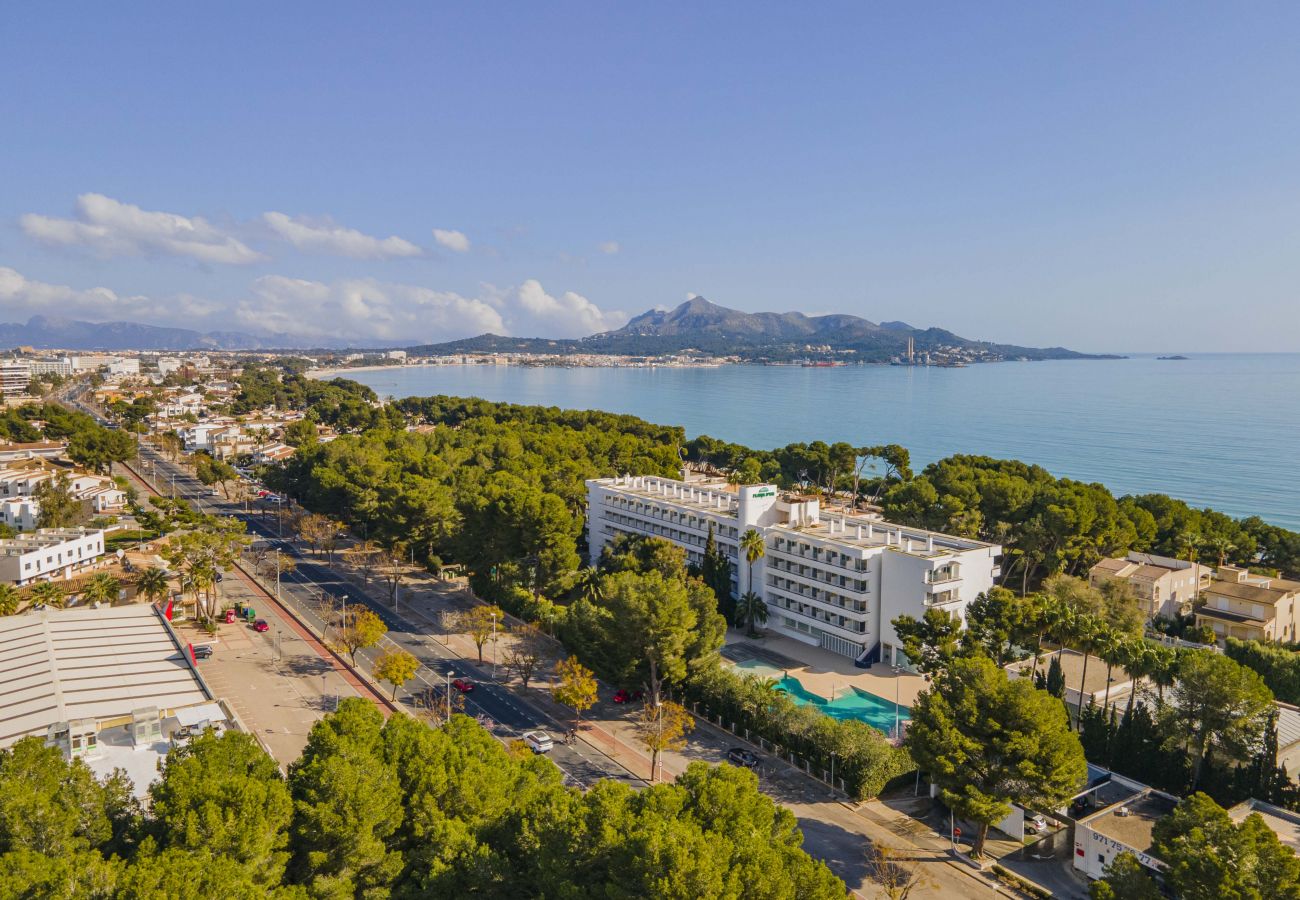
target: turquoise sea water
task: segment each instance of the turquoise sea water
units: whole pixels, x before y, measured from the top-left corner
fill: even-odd
[[[893,702],[855,688],[839,691],[833,701],[808,691],[796,677],[787,675],[781,670],[757,659],[749,659],[733,664],[739,669],[762,678],[775,678],[779,688],[786,692],[794,702],[800,705],[813,705],[825,714],[837,719],[854,719],[862,721],[887,734],[892,733],[896,723],[896,707]],[[897,709],[897,721],[908,721],[911,713],[907,707],[899,705]]]
[[[1112,360],[982,364],[959,369],[858,366],[835,368],[740,366],[685,369],[532,368],[511,366],[413,367],[355,373],[351,376],[386,396],[446,394],[502,401],[630,413],[657,423],[682,425],[690,437],[701,433],[759,448],[819,440],[862,444],[899,443],[910,449],[915,467],[957,452],[1021,459],[1044,466],[1056,475],[1105,483],[1115,494],[1161,492],[1238,516],[1258,515],[1275,524],[1300,530],[1300,354],[1190,354],[1187,361],[1159,361],[1152,357]]]

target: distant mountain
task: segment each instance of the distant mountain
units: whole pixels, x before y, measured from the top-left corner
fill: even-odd
[[[205,333],[189,329],[157,326],[130,322],[113,322],[99,323],[56,317],[38,315],[31,317],[25,324],[0,322],[0,347],[30,346],[43,349],[88,350],[142,350],[146,351],[302,349],[322,346],[319,341],[311,341],[286,334],[256,336],[238,332],[215,331]],[[353,345],[340,340],[326,345],[331,348]]]
[[[900,321],[878,324],[856,316],[841,314],[807,316],[801,313],[749,313],[720,306],[697,296],[670,310],[653,309],[633,318],[622,328],[576,340],[552,340],[506,337],[489,334],[453,342],[410,348],[410,352],[421,354],[489,352],[576,353],[635,355],[658,355],[691,351],[716,355],[738,355],[746,359],[778,361],[801,358],[827,357],[881,363],[906,352],[910,337],[916,354],[932,353],[955,361],[989,361],[1012,358],[1038,359],[1097,358],[1063,348],[1033,348],[971,340],[939,328],[918,329]]]

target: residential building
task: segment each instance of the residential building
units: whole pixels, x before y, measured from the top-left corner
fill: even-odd
[[[140,373],[140,362],[138,358],[132,357],[120,358],[113,361],[108,365],[108,374],[111,376],[138,376]]]
[[[56,459],[64,455],[66,451],[66,443],[59,441],[43,441],[39,442],[17,443],[0,444],[0,464],[9,463],[22,460],[38,459]]]
[[[40,505],[38,501],[33,498],[9,499],[0,500],[0,522],[17,531],[32,531],[36,529],[39,521]]]
[[[73,375],[74,371],[71,359],[67,357],[57,358],[50,358],[37,358],[28,360],[32,376],[51,374],[67,377]]]
[[[92,567],[104,552],[104,534],[102,530],[82,528],[65,528],[61,529],[42,529],[0,541],[0,582],[22,586],[42,580],[68,579]]]
[[[405,361],[407,358],[407,352],[404,350],[390,350],[383,355],[388,359]]]
[[[619,534],[660,536],[685,549],[691,563],[700,564],[711,525],[717,546],[731,562],[733,590],[737,597],[753,588],[768,606],[767,628],[802,642],[826,648],[865,665],[878,661],[907,666],[890,621],[902,614],[921,617],[928,608],[939,608],[964,620],[966,606],[995,583],[1001,548],[994,544],[891,524],[876,518],[836,512],[823,515],[818,498],[785,492],[770,484],[735,487],[721,482],[681,481],[652,475],[588,480],[588,542],[594,560]],[[739,547],[740,537],[752,528],[762,536],[765,554],[750,566]]]
[[[159,357],[157,361],[157,369],[159,373],[165,377],[180,370],[183,365],[182,360],[172,357]]]
[[[13,359],[0,360],[0,394],[7,396],[27,395],[32,374],[30,364],[27,360]]]
[[[1279,641],[1288,642],[1300,639],[1297,604],[1300,600],[1300,582],[1250,573],[1247,569],[1227,565],[1218,567],[1216,579],[1200,592],[1203,603],[1195,611],[1197,625],[1209,625],[1220,640],[1229,636],[1245,640]]]
[[[1090,583],[1096,588],[1108,580],[1117,580],[1126,583],[1148,619],[1160,616],[1171,619],[1189,611],[1200,590],[1208,586],[1212,578],[1212,568],[1195,563],[1166,557],[1134,552],[1122,559],[1114,558],[1103,559],[1093,566],[1089,574]]]
[[[78,373],[83,372],[95,371],[108,366],[119,358],[118,357],[105,354],[87,354],[70,357],[73,370]]]

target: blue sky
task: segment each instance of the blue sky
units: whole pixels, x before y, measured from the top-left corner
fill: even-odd
[[[562,336],[589,333],[696,293],[738,309],[847,313],[947,327],[969,337],[1094,350],[1300,350],[1300,6],[1293,4],[637,4],[135,4],[9,4],[0,14],[0,320],[19,320],[38,312],[227,329],[417,342],[491,331]]]

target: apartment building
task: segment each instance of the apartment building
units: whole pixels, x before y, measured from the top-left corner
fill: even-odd
[[[1229,636],[1245,640],[1300,641],[1299,623],[1300,582],[1254,574],[1245,569],[1224,565],[1217,570],[1217,578],[1200,592],[1203,604],[1196,609],[1196,625],[1209,625],[1220,640]]]
[[[40,511],[40,503],[32,497],[24,499],[6,499],[0,500],[0,522],[16,531],[22,532],[35,530],[39,521]]]
[[[13,359],[0,360],[0,394],[7,396],[17,396],[27,394],[32,374],[29,362],[25,360]]]
[[[102,530],[79,528],[43,529],[0,541],[0,582],[21,586],[42,580],[67,579],[91,567],[104,553],[104,534]]]
[[[30,371],[33,376],[51,374],[67,377],[75,374],[71,358],[67,357],[57,358],[46,357],[44,358],[34,358],[29,361]]]
[[[1135,552],[1122,559],[1116,558],[1103,559],[1093,566],[1089,573],[1089,583],[1098,588],[1109,579],[1125,582],[1148,619],[1160,616],[1171,619],[1178,615],[1188,612],[1199,593],[1212,582],[1212,568],[1196,563],[1149,554]]]
[[[878,661],[907,665],[890,621],[901,614],[921,617],[928,608],[940,608],[963,619],[967,605],[994,584],[1001,548],[993,544],[892,524],[871,517],[822,512],[818,498],[784,492],[771,484],[736,487],[719,482],[683,481],[650,475],[588,480],[588,539],[593,559],[620,534],[660,536],[684,548],[691,563],[700,564],[711,524],[718,547],[732,563],[734,590],[737,596],[751,589],[751,570],[738,546],[741,536],[752,527],[764,538],[765,555],[753,564],[752,587],[767,603],[769,630],[852,658],[863,665]]]

